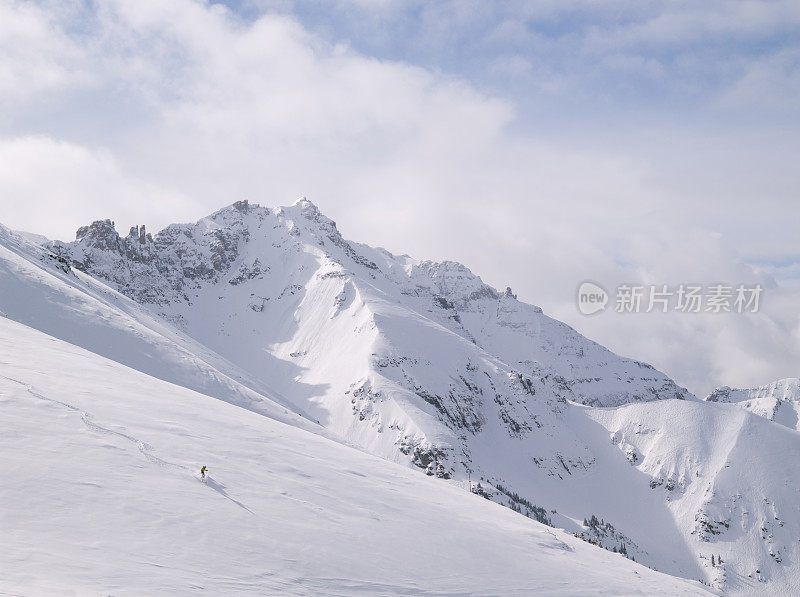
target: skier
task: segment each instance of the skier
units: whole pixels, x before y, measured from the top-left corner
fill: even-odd
[[[201,468],[200,473],[201,471],[201,478],[205,480],[207,467],[205,465]]]

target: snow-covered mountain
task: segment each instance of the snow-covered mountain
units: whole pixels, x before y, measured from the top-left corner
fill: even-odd
[[[422,262],[344,240],[333,223],[305,198],[294,205],[273,210],[240,201],[194,224],[170,226],[153,237],[140,226],[121,238],[110,221],[99,221],[78,230],[76,242],[51,244],[54,254],[154,311],[261,382],[268,384],[331,430],[381,456],[411,463],[432,471],[435,459],[439,476],[486,470],[472,444],[485,440],[516,445],[535,434],[532,430],[560,428],[556,420],[567,400],[596,406],[615,406],[635,401],[692,397],[650,365],[617,356],[532,306],[517,301],[510,290],[500,294],[460,264]],[[563,455],[530,453],[549,474],[560,475],[567,469],[585,466],[583,448],[578,445]]]
[[[718,388],[708,395],[704,400],[711,402],[733,403],[754,413],[791,429],[800,431],[800,378],[785,378],[760,387],[745,389],[736,389],[725,386]]]
[[[0,294],[0,307],[7,316],[155,377],[184,386],[449,481],[439,484],[466,487],[470,477],[477,492],[524,514],[579,535],[670,574],[706,581],[730,593],[800,592],[800,511],[798,507],[800,464],[794,457],[800,436],[733,405],[700,401],[647,364],[618,356],[514,297],[513,292],[494,290],[461,264],[420,261],[344,240],[333,222],[305,199],[291,206],[272,209],[239,202],[193,224],[173,225],[153,236],[137,226],[122,238],[109,220],[80,228],[75,241],[37,248],[8,232],[3,278],[27,289]]]

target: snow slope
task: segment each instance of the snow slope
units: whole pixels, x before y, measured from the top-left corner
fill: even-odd
[[[785,378],[760,387],[748,389],[735,389],[725,386],[717,389],[706,397],[705,401],[732,403],[756,414],[794,430],[800,430],[800,378]]]
[[[614,516],[655,516],[666,510],[675,522],[675,527],[690,552],[695,554],[705,578],[714,585],[725,589],[726,594],[800,594],[800,461],[800,437],[793,432],[733,405],[708,403],[667,401],[658,403],[628,405],[615,409],[583,409],[587,418],[601,425],[616,450],[629,456],[629,474],[616,473],[605,466],[605,473],[613,475],[617,497],[627,501]],[[711,555],[722,556],[723,565],[711,566]],[[594,491],[607,491],[600,482],[590,484]],[[651,494],[650,505],[646,495],[645,484]]]
[[[0,507],[3,548],[0,552],[0,593],[15,595],[266,595],[358,595],[370,594],[505,595],[537,593],[551,595],[700,595],[708,593],[698,584],[660,574],[526,518],[456,487],[258,414],[151,377],[0,316],[0,451],[3,461]],[[202,464],[209,466],[210,478],[203,484],[196,474]]]

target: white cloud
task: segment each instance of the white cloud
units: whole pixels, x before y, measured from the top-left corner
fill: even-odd
[[[742,72],[737,79],[720,97],[720,104],[727,107],[744,106],[748,108],[790,110],[797,110],[797,99],[800,95],[800,47],[782,50],[770,55],[750,61],[744,65]]]
[[[33,4],[6,0],[0,3],[0,65],[0,108],[8,110],[12,102],[16,104],[41,101],[43,94],[55,93],[64,88],[79,83],[86,83],[91,75],[79,68],[84,51],[64,35],[53,22],[55,16]]]

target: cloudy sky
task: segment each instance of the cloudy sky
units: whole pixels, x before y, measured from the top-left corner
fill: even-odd
[[[0,2],[0,223],[68,241],[78,226],[100,218],[113,218],[120,230],[145,222],[152,231],[174,221],[192,221],[243,197],[268,206],[286,204],[305,194],[336,222],[346,237],[422,258],[461,260],[495,287],[511,286],[518,295],[621,354],[649,361],[701,396],[717,385],[751,386],[800,373],[800,5],[797,1],[730,1],[544,0],[540,1],[240,0],[218,3],[179,0]],[[612,291],[618,284],[761,284],[765,287],[759,314],[617,313],[612,309],[588,318],[576,310],[576,286],[589,278]]]

